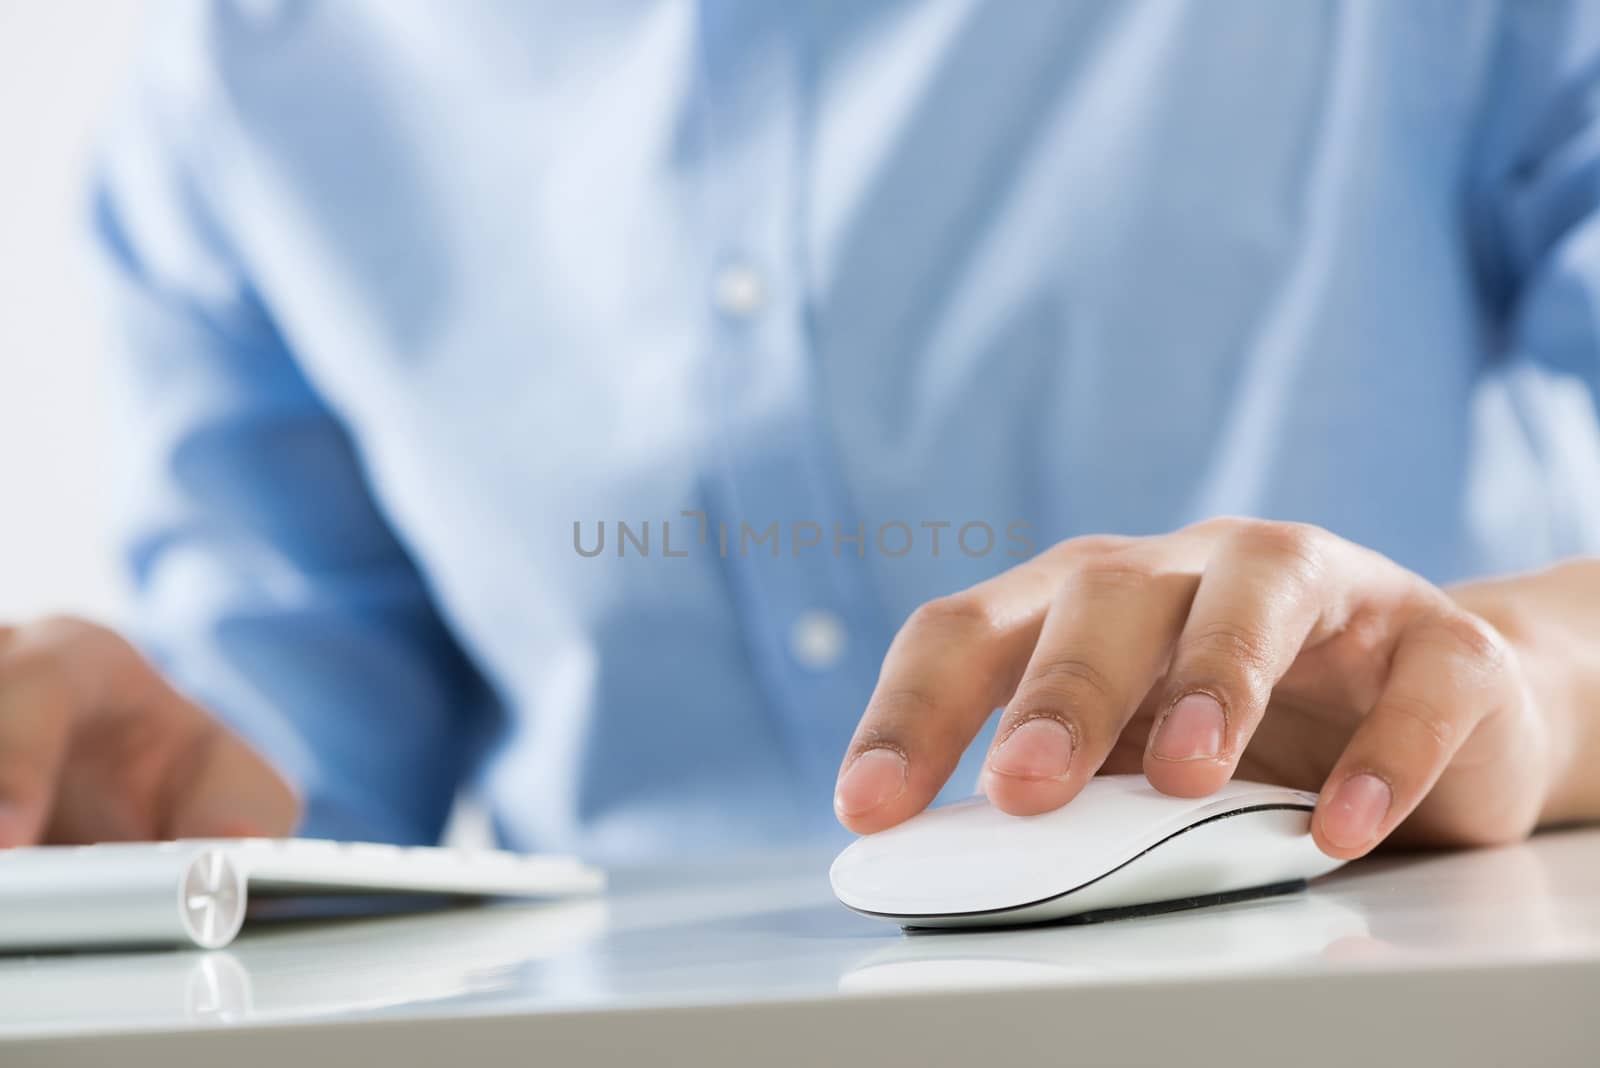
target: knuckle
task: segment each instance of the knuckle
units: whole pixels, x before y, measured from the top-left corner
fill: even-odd
[[[1381,704],[1382,719],[1386,729],[1405,734],[1412,746],[1421,745],[1434,759],[1441,759],[1455,751],[1459,741],[1459,730],[1456,723],[1432,702],[1418,696],[1391,694],[1384,697]]]
[[[1324,571],[1327,535],[1318,528],[1307,524],[1277,521],[1259,520],[1239,525],[1234,531],[1235,544],[1245,555],[1276,561],[1292,574],[1308,581]]]
[[[48,615],[14,629],[9,647],[20,657],[30,659],[41,654],[55,655],[87,643],[96,643],[104,640],[105,628],[78,617],[67,615]]]
[[[1132,538],[1118,535],[1097,534],[1080,536],[1062,541],[1057,547],[1061,554],[1070,558],[1091,558],[1116,552],[1125,548],[1134,542]]]
[[[874,693],[852,739],[849,753],[856,754],[874,748],[890,748],[905,756],[910,751],[939,753],[962,750],[969,739],[970,717],[963,714],[964,706],[959,700],[938,696],[929,690],[913,686],[897,686]]]
[[[868,708],[869,729],[879,729],[908,724],[933,718],[939,710],[939,702],[928,692],[916,688],[902,687],[876,693],[871,699]]]
[[[1509,645],[1501,634],[1480,617],[1463,611],[1451,611],[1432,620],[1423,626],[1422,632],[1425,639],[1438,643],[1452,656],[1486,672],[1497,672],[1506,666],[1511,654]]]
[[[0,680],[14,683],[24,681],[34,684],[41,682],[56,683],[64,680],[67,673],[66,650],[61,643],[44,640],[30,627],[23,630],[17,640],[0,651]]]
[[[1018,689],[1014,711],[1033,713],[1048,712],[1073,707],[1103,705],[1117,701],[1117,693],[1109,677],[1089,660],[1074,655],[1058,655],[1044,658],[1032,665]]]
[[[1197,521],[1189,525],[1185,530],[1199,533],[1220,534],[1231,534],[1248,524],[1255,522],[1255,520],[1233,515],[1216,515]]]
[[[13,628],[8,641],[0,642],[0,681],[48,687],[49,691],[71,691],[73,682],[85,667],[122,666],[139,655],[116,631],[77,616],[53,615]]]
[[[54,614],[43,617],[24,629],[24,633],[31,639],[53,644],[68,644],[102,640],[109,633],[103,626],[78,616],[63,614]]]
[[[943,721],[940,702],[930,693],[915,688],[903,687],[875,693],[871,699],[850,748],[852,754],[875,748],[891,748],[904,754],[908,744],[914,740],[931,738],[936,742],[948,728]]]
[[[1271,672],[1276,663],[1272,637],[1261,625],[1221,620],[1214,620],[1199,626],[1192,635],[1187,633],[1180,638],[1177,650],[1177,660],[1183,673],[1205,672],[1226,678],[1254,680]]]
[[[1120,550],[1086,557],[1065,580],[1068,587],[1088,595],[1113,595],[1124,594],[1144,589],[1158,579],[1160,572],[1154,562],[1134,553]]]
[[[987,683],[995,672],[993,639],[999,627],[985,599],[969,590],[926,602],[916,609],[896,637],[893,644],[897,652],[908,653],[912,651],[920,659],[932,654],[957,657],[965,670],[956,673],[955,678]]]
[[[930,636],[952,637],[957,639],[976,636],[992,629],[993,621],[989,606],[982,598],[969,592],[963,592],[934,599],[920,605],[909,618],[902,631],[919,637]]]

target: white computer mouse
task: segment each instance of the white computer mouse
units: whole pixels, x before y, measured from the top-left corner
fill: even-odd
[[[1256,893],[1295,889],[1343,864],[1319,851],[1308,831],[1316,794],[1280,787],[1234,780],[1209,797],[1190,799],[1165,796],[1136,774],[1096,776],[1071,803],[1053,812],[1027,817],[1008,816],[981,796],[928,810],[900,825],[853,841],[834,861],[829,875],[837,899],[853,910],[911,927],[995,926],[1208,904]]]

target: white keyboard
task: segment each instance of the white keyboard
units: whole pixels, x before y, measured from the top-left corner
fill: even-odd
[[[224,947],[239,933],[251,895],[399,894],[554,898],[594,894],[604,890],[605,874],[570,857],[520,854],[496,850],[413,847],[307,839],[238,839],[34,847],[0,850],[0,952],[157,946]]]

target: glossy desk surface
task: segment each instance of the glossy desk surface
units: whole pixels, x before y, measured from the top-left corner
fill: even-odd
[[[388,1064],[531,1064],[541,1054],[593,1062],[796,1063],[958,1063],[1028,1056],[1059,1063],[1142,1063],[1186,1056],[1190,1063],[1297,1065],[1420,1058],[1426,1063],[1600,1064],[1600,829],[1546,833],[1511,849],[1365,860],[1296,895],[1096,925],[911,935],[839,908],[827,888],[825,855],[781,855],[616,874],[606,899],[546,906],[500,905],[356,921],[257,925],[226,950],[0,959],[0,1063],[275,1064],[381,1057]]]

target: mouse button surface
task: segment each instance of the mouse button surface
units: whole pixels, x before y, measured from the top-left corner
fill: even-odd
[[[1008,908],[1071,890],[1104,874],[1192,820],[1192,806],[1128,782],[1089,788],[1066,807],[1035,816],[1017,817],[999,811],[981,797],[929,810],[896,827],[859,839],[837,857],[830,872],[835,893],[845,904],[863,911],[903,916],[945,914]]]
[[[1211,809],[1228,807],[1228,802],[1237,802],[1239,807],[1273,804],[1301,805],[1314,807],[1318,797],[1317,792],[1244,780],[1232,779],[1216,792],[1204,798],[1196,799],[1196,804]]]
[[[836,893],[846,905],[873,912],[941,911],[952,906],[968,908],[973,900],[1014,900],[1017,887],[1037,884],[1051,867],[1045,841],[1034,821],[1007,816],[980,797],[928,810],[898,826],[860,838],[845,849],[834,862],[829,874]]]
[[[832,864],[830,878],[836,895],[844,904],[862,911],[895,915],[933,914],[1010,906],[1038,895],[1040,885],[1054,885],[1050,841],[1035,818],[1008,817],[980,798],[930,810],[901,825],[857,840],[845,849]]]

